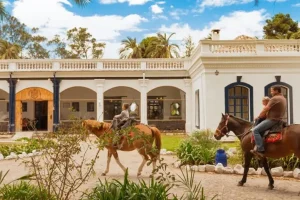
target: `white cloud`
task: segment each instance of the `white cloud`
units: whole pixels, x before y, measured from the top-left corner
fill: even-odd
[[[103,58],[108,59],[115,58],[113,59],[119,58],[119,50],[121,46],[121,43],[119,42],[106,42],[106,46],[104,50],[104,53]]]
[[[188,10],[180,9],[175,9],[173,10],[169,13],[170,15],[171,16],[175,19],[179,20],[181,15],[187,15],[188,14]]]
[[[121,3],[129,2],[127,3],[130,5],[143,5],[152,0],[100,0],[100,3],[105,4]]]
[[[72,4],[67,0],[16,0],[13,5],[12,14],[20,20],[21,22],[26,24],[29,28],[35,27],[39,28],[41,34],[48,38],[51,38],[57,34],[64,36],[67,30],[76,27],[80,27],[87,28],[90,33],[99,41],[104,41],[115,40],[119,35],[120,37],[122,31],[129,31],[134,32],[142,30],[138,26],[143,22],[147,21],[146,19],[136,14],[131,14],[126,16],[112,15],[107,15],[101,16],[97,15],[89,16],[80,16],[65,9],[63,4],[70,5]]]
[[[156,2],[156,4],[165,4],[167,2],[163,1],[158,1],[160,2]]]
[[[219,7],[228,6],[236,4],[246,4],[255,0],[202,0],[200,6],[200,10],[198,11],[202,12],[204,11],[206,7]]]
[[[153,4],[155,5],[151,5],[151,8],[150,6],[152,13],[157,14],[163,13],[163,8],[158,5],[159,4]]]
[[[294,7],[300,7],[300,3],[298,3],[296,4],[291,5]]]
[[[220,35],[220,39],[225,40],[231,40],[240,35],[246,35],[254,37],[254,36],[263,37],[263,28],[265,21],[269,16],[266,14],[265,10],[257,10],[249,12],[241,11],[237,11],[230,14],[226,16],[221,16],[218,21],[214,21],[210,23],[202,29],[193,29],[187,24],[183,24],[175,23],[169,26],[162,25],[157,32],[170,33],[177,33],[172,36],[172,40],[177,41],[177,42],[181,41],[185,38],[190,35],[195,43],[198,44],[198,41],[208,36],[212,29],[221,29]],[[145,36],[151,36],[155,35],[155,33],[150,33]]]
[[[11,5],[11,4],[8,0],[4,0],[3,2],[2,0],[3,5],[6,7]]]
[[[115,0],[100,0],[100,3],[103,4],[111,4],[116,3],[119,1]]]
[[[168,20],[168,18],[164,15],[154,15],[153,14],[152,19],[161,19]]]

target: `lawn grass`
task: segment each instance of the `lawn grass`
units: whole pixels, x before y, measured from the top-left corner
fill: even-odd
[[[237,141],[233,142],[223,142],[222,141],[221,146],[224,150],[228,150],[230,148],[235,148],[233,147],[238,148],[240,145],[240,141]]]
[[[234,141],[236,142],[225,143],[221,143],[221,147],[225,150],[228,150],[230,148],[234,148],[234,147],[239,151],[241,151],[240,146],[240,141]],[[242,164],[243,161],[241,156],[236,154],[235,156],[229,158],[228,161],[228,166],[231,166],[232,167],[236,165],[237,164]]]
[[[188,137],[189,136],[183,135],[162,135],[162,149],[167,149],[167,151],[175,151],[178,147],[181,141]]]
[[[174,152],[179,146],[180,142],[190,136],[184,135],[161,135],[162,139],[162,149],[166,149],[168,151],[172,151]],[[221,142],[221,143],[220,147],[225,150],[227,150],[230,148],[236,147],[239,151],[240,141],[235,141],[237,142]],[[228,164],[229,166],[233,166],[236,164],[241,164],[242,162],[242,161],[241,157],[236,155],[237,156],[232,157],[228,159]]]

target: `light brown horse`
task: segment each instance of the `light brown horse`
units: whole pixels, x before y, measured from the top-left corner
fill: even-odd
[[[241,142],[241,146],[244,153],[245,167],[243,176],[242,180],[238,184],[238,186],[242,186],[246,183],[247,177],[248,172],[253,155],[250,151],[255,146],[251,142],[252,133],[250,130],[252,126],[252,123],[228,114],[222,114],[222,117],[214,136],[219,141],[224,135],[228,136],[229,132],[231,131],[238,137]],[[282,140],[275,143],[265,143],[265,156],[262,160],[263,166],[267,174],[269,179],[269,183],[268,188],[273,190],[274,186],[274,181],[270,172],[266,156],[267,157],[274,158],[279,158],[291,155],[293,152],[300,159],[300,125],[290,125],[282,130],[283,135]]]
[[[139,165],[137,176],[140,176],[144,166],[149,159],[150,155],[153,167],[153,171],[156,167],[156,162],[159,158],[161,146],[161,136],[160,132],[157,128],[148,126],[143,124],[139,124],[134,126],[134,127],[139,133],[143,135],[142,137],[134,137],[134,133],[125,134],[126,136],[120,139],[122,144],[119,150],[124,151],[132,151],[136,149],[139,153],[142,156],[143,160],[140,166]],[[106,134],[114,134],[114,132],[110,129],[111,125],[110,123],[100,122],[93,120],[84,120],[82,124],[88,130],[99,138],[100,138]],[[109,167],[112,155],[113,155],[117,163],[122,169],[125,173],[126,169],[122,164],[119,159],[117,151],[113,144],[113,137],[109,137],[107,143],[108,144],[104,147],[108,149],[107,166],[105,172],[101,174],[104,176],[109,172]],[[152,146],[155,139],[156,152],[152,152]],[[132,137],[134,141],[130,142],[127,137]],[[148,140],[146,139],[147,135],[150,139]]]

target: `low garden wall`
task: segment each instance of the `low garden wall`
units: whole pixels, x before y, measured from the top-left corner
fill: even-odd
[[[241,175],[244,173],[244,169],[242,165],[240,164],[235,165],[232,169],[232,167],[224,167],[220,162],[216,165],[191,165],[193,166],[188,165],[184,165],[182,166],[180,161],[178,161],[172,164],[176,168],[184,167],[188,169],[189,171],[202,172],[206,172],[220,174],[236,174]],[[288,177],[292,178],[300,179],[300,169],[296,168],[292,171],[284,171],[282,167],[278,167],[270,169],[272,176],[277,177]],[[264,169],[259,167],[256,171],[254,168],[250,168],[248,174],[251,175],[262,175],[266,176],[267,175]]]

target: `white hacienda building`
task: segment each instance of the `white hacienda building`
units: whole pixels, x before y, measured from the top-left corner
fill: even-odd
[[[67,123],[74,119],[69,117],[71,116],[83,119],[95,119],[101,121],[110,121],[114,115],[120,113],[122,103],[131,103],[131,114],[143,123],[154,125],[163,130],[183,130],[190,132],[195,129],[217,128],[222,111],[251,121],[259,112],[262,107],[261,102],[262,97],[268,95],[271,85],[282,85],[283,93],[288,101],[288,108],[285,119],[290,123],[300,123],[300,97],[300,90],[296,88],[300,83],[300,40],[257,40],[243,35],[234,40],[219,40],[219,30],[213,30],[212,40],[201,40],[190,59],[174,59],[90,60],[0,60],[0,131],[22,131],[31,130],[27,123],[35,119],[37,129],[43,131],[51,131],[60,124]]]

